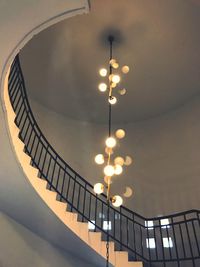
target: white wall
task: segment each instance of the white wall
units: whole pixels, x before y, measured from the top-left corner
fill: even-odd
[[[200,200],[199,191],[200,182],[199,178],[200,172],[199,162],[200,154],[200,143],[199,139],[200,133],[200,97],[196,97],[183,106],[169,113],[153,119],[133,124],[121,125],[127,130],[127,137],[122,142],[118,153],[133,155],[135,162],[131,167],[127,168],[123,176],[114,180],[113,187],[115,192],[123,193],[125,185],[131,186],[134,190],[134,197],[126,200],[125,205],[146,216],[154,216],[162,214],[167,214],[194,208],[198,209]],[[77,171],[92,183],[102,180],[102,168],[94,164],[93,158],[95,154],[103,152],[104,138],[106,135],[107,125],[96,125],[85,122],[75,121],[51,111],[32,100],[31,101],[32,108],[39,125],[49,141],[63,158]]]
[[[0,267],[11,267],[15,266],[24,267],[36,267],[34,266],[43,267],[56,267],[54,266],[65,267],[79,266],[88,267],[93,266],[82,261],[76,257],[62,250],[57,247],[53,246],[26,228],[1,212],[0,213],[0,252]]]

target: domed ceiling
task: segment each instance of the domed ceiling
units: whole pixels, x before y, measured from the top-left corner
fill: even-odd
[[[99,68],[108,64],[109,48],[105,37],[110,33],[115,33],[117,41],[114,45],[114,55],[120,63],[129,65],[130,71],[121,86],[127,87],[127,94],[114,106],[114,122],[132,122],[151,118],[176,108],[188,101],[200,92],[200,36],[199,32],[200,18],[200,6],[197,0],[177,0],[171,1],[149,0],[92,0],[90,14],[77,16],[57,24],[49,28],[33,38],[21,52],[20,56],[29,94],[36,100],[47,107],[74,119],[102,123],[107,122],[107,113],[105,95],[98,91],[98,84],[102,79],[98,73]]]

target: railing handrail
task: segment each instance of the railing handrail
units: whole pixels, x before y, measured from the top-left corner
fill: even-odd
[[[89,197],[89,201],[94,198],[93,202],[102,206],[102,210],[107,207],[106,195],[97,196],[93,191],[93,186],[79,174],[61,158],[43,134],[32,112],[28,99],[26,91],[25,83],[19,60],[19,56],[17,56],[14,61],[11,68],[9,87],[9,92],[11,103],[16,114],[16,118],[20,117],[20,122],[18,122],[18,127],[25,113],[25,118],[20,131],[24,132],[23,140],[27,148],[34,132],[30,151],[27,151],[31,157],[33,162],[41,173],[41,176],[47,180],[51,188],[52,188],[60,195],[60,199],[67,201],[71,205],[71,209],[73,209],[85,219],[92,222],[96,228],[108,235],[108,231],[102,228],[102,221],[100,225],[93,223],[90,217],[90,210],[88,215],[84,214],[84,208],[82,213],[73,203],[76,192],[75,188],[77,185],[79,194],[80,195],[81,190],[84,191],[84,199],[88,193]],[[158,227],[161,235],[164,227],[166,226],[161,223],[164,218],[170,220],[167,227],[171,227],[174,233],[174,228],[178,225],[180,229],[181,238],[183,239],[181,225],[184,224],[186,234],[187,232],[189,244],[190,242],[190,237],[188,233],[188,224],[191,223],[193,227],[194,232],[197,230],[194,227],[195,222],[200,223],[200,210],[194,209],[169,215],[147,218],[121,205],[120,209],[116,209],[112,207],[109,207],[110,213],[120,216],[120,228],[122,219],[126,220],[128,229],[129,223],[133,223],[138,227],[139,231],[148,231],[144,234],[148,239],[150,235],[149,231],[151,228],[147,225],[144,224],[149,221],[153,221],[154,225],[153,228],[155,239],[156,237],[155,231]],[[119,243],[121,247],[124,247],[133,252],[141,258],[151,262],[170,261],[178,260],[177,259],[171,256],[171,250],[169,250],[170,254],[170,258],[165,259],[165,252],[163,260],[158,257],[154,260],[143,254],[143,247],[141,255],[137,252],[136,245],[134,243],[135,250],[129,247],[128,240],[126,245],[122,238],[122,233],[120,233],[120,237],[116,237],[114,231],[114,234],[109,233],[109,236],[114,240]],[[73,181],[73,192],[72,196],[73,198],[71,202],[67,199],[67,195],[63,195],[63,190],[65,183],[65,175],[68,175],[68,187],[67,191],[69,191],[70,182]],[[39,144],[42,145],[38,162],[39,162],[44,148],[45,154],[42,162],[42,167],[39,166],[40,162],[36,164],[35,158]],[[58,183],[60,172],[63,172],[62,184],[62,188],[58,190]],[[179,260],[188,260],[189,256],[184,255],[183,259],[178,256],[178,249],[175,254]],[[30,124],[33,127],[27,142],[26,139]],[[38,140],[34,156],[32,150],[35,143],[35,139]],[[57,165],[58,167],[58,175],[53,177]],[[48,175],[51,169],[52,175],[50,181]],[[195,239],[198,251],[199,251],[198,239]],[[192,258],[197,258],[193,254],[192,250],[190,247]],[[53,179],[56,177],[56,187],[53,183]],[[46,165],[46,158],[49,154],[49,160]],[[47,166],[47,175],[44,170],[44,166]],[[168,229],[166,228],[167,236],[169,236]],[[51,161],[55,162],[51,168]],[[141,243],[143,238],[143,232],[141,235]],[[28,126],[25,126],[28,118]],[[95,207],[95,213],[97,213],[97,207]],[[174,235],[175,242],[176,244],[176,236]],[[134,232],[135,232],[135,226],[133,226]],[[182,220],[176,221],[177,218]],[[183,246],[183,250],[185,250],[184,245]],[[114,225],[115,223],[115,217],[114,219]],[[151,256],[150,251],[149,254]]]

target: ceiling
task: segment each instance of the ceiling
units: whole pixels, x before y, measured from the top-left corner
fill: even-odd
[[[108,64],[109,48],[105,37],[110,33],[115,33],[117,41],[114,45],[114,57],[118,59],[120,63],[129,65],[131,71],[125,77],[121,85],[127,89],[127,94],[120,98],[114,109],[114,121],[123,123],[144,120],[160,115],[178,107],[197,95],[200,91],[200,36],[199,32],[200,18],[200,6],[198,0],[175,0],[171,1],[149,0],[91,0],[91,12],[87,15],[76,16],[51,27],[34,37],[21,52],[20,56],[29,94],[36,100],[50,109],[74,119],[102,123],[107,122],[106,95],[97,91],[98,83],[103,80],[98,73],[99,68]]]

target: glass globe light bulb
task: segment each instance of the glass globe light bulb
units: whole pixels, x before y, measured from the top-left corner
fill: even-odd
[[[109,81],[112,81],[114,74],[110,74],[109,77]]]
[[[121,95],[125,95],[126,93],[126,89],[124,87],[123,89],[121,89],[117,92]]]
[[[126,65],[122,67],[122,71],[125,75],[126,74],[129,72],[129,67]]]
[[[115,168],[115,173],[116,175],[120,175],[122,173],[123,169],[121,165],[117,164],[116,163],[114,170]]]
[[[113,65],[116,61],[117,60],[112,58],[109,62],[110,65]]]
[[[104,189],[104,185],[101,183],[96,183],[94,186],[94,191],[96,194],[100,194],[103,193]]]
[[[117,98],[113,96],[111,96],[108,101],[110,101],[108,102],[112,105],[116,104],[117,100]]]
[[[119,156],[120,157],[116,157],[114,160],[115,165],[118,165],[116,164],[123,166],[124,162],[124,159],[123,158]]]
[[[112,82],[111,85],[112,88],[114,88],[118,85],[117,84]]]
[[[105,92],[107,89],[107,85],[104,83],[100,83],[98,87],[101,92]]]
[[[111,148],[115,147],[116,143],[116,139],[112,137],[108,137],[105,142],[107,147],[110,148]]]
[[[126,156],[124,164],[127,166],[131,165],[133,160],[132,159],[130,156]]]
[[[99,71],[100,76],[105,77],[107,74],[107,70],[105,68],[101,68]]]
[[[123,200],[121,196],[117,195],[116,195],[112,197],[111,201],[113,206],[115,207],[119,207],[123,204]]]
[[[113,166],[111,165],[107,165],[104,169],[104,173],[105,175],[110,177],[113,176],[115,171]]]
[[[100,165],[104,163],[104,158],[103,154],[97,154],[95,157],[95,162]]]
[[[117,62],[114,62],[112,65],[113,68],[116,69],[120,66],[119,65]]]
[[[117,84],[117,83],[121,82],[119,81],[121,80],[119,75],[116,74],[112,76],[112,82]]]
[[[125,137],[125,131],[122,129],[118,129],[115,133],[116,137],[119,139],[121,139]]]

